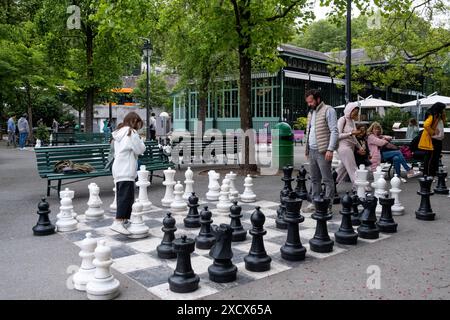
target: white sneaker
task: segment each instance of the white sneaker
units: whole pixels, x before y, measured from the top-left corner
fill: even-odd
[[[124,225],[124,222],[116,221],[114,221],[110,228],[112,230],[118,233],[125,235],[130,235],[131,233],[132,232],[128,231]]]
[[[421,175],[423,173],[419,172],[411,172],[413,173],[408,173],[407,176],[408,180],[410,178],[413,178]]]
[[[408,181],[402,177],[400,177],[400,179],[402,183],[406,183]]]

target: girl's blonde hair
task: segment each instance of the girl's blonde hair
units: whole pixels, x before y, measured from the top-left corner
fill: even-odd
[[[379,128],[381,132],[380,134],[383,134],[383,130],[381,124],[377,122],[373,122],[367,130],[367,135],[373,134],[373,130],[376,128]]]

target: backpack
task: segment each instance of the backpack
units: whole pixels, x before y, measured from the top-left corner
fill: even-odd
[[[406,161],[407,160],[411,160],[413,157],[413,153],[409,147],[405,145],[400,147],[400,150],[402,154]]]

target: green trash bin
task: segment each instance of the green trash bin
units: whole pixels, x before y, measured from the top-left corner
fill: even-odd
[[[284,122],[280,122],[273,127],[272,134],[272,162],[274,167],[281,169],[285,166],[290,165],[294,166],[294,135],[292,129],[288,123]]]

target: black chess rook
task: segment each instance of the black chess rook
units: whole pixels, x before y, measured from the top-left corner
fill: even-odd
[[[173,243],[173,248],[177,255],[177,263],[176,268],[173,274],[168,278],[169,286],[170,290],[177,293],[187,293],[192,292],[198,289],[200,278],[194,272],[191,265],[191,254],[195,249],[195,243],[193,239],[187,238],[184,234],[182,237],[174,240]]]
[[[435,188],[434,189],[434,193],[439,194],[447,195],[449,194],[449,190],[446,185],[446,182],[447,172],[446,172],[441,169],[437,172],[437,184]]]
[[[394,220],[392,214],[392,206],[394,205],[395,199],[390,197],[388,193],[387,194],[386,192],[385,197],[381,197],[379,198],[379,202],[382,206],[382,210],[381,215],[378,222],[377,223],[378,229],[379,227],[380,232],[387,233],[393,233],[397,232],[397,224]]]

